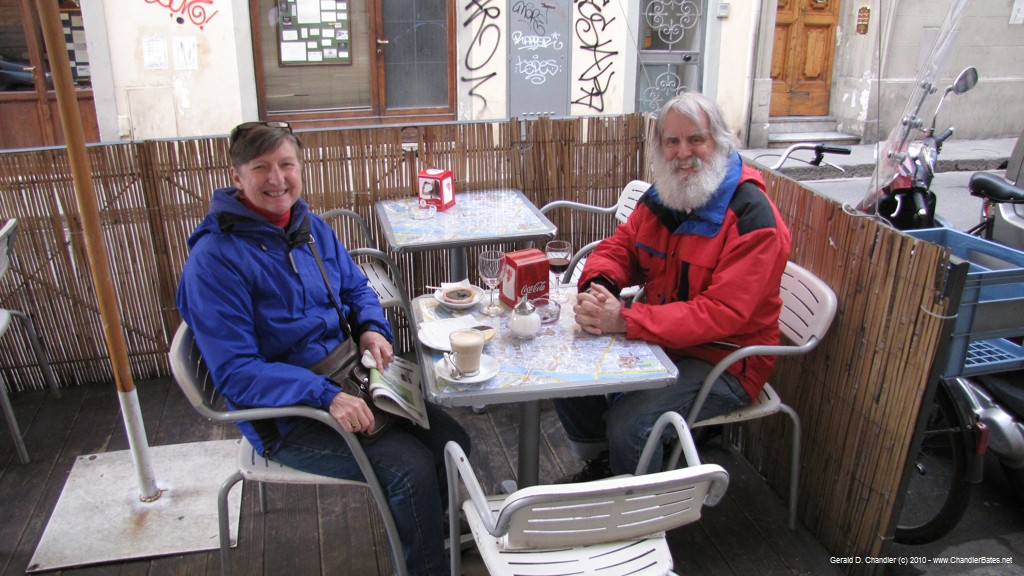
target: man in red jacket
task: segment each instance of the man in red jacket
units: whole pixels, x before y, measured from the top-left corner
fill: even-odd
[[[582,471],[562,481],[586,481],[635,471],[642,447],[657,417],[671,409],[686,417],[704,379],[716,362],[738,347],[779,343],[778,317],[781,309],[779,287],[790,249],[789,232],[777,209],[764,193],[765,185],[758,171],[744,165],[734,146],[735,139],[714,100],[693,91],[673,98],[661,109],[652,144],[655,184],[647,191],[628,220],[598,246],[588,259],[578,285],[580,291],[574,311],[581,329],[593,334],[620,334],[660,345],[679,366],[677,383],[662,389],[629,391],[609,398],[599,396],[556,400],[556,409],[577,455],[589,462]],[[756,398],[774,367],[772,358],[752,357],[733,366],[716,381],[699,415],[703,419],[733,411]],[[625,305],[616,296],[622,287],[644,284],[644,301]],[[652,471],[661,467],[661,454],[652,461]]]

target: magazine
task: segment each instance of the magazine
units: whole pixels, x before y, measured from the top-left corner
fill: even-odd
[[[420,371],[418,365],[396,356],[382,374],[375,368],[370,369],[369,384],[369,389],[375,405],[382,410],[408,419],[425,429],[429,429],[425,404],[420,384]]]

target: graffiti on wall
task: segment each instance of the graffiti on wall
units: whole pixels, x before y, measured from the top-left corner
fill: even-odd
[[[502,28],[500,24],[501,10],[495,0],[469,0],[464,7],[466,17],[462,24],[464,30],[469,31],[471,40],[466,49],[463,58],[464,73],[459,76],[460,83],[468,89],[467,93],[471,100],[469,107],[481,110],[487,110],[486,84],[499,75],[495,68],[500,63],[496,57],[502,44]]]
[[[605,112],[605,95],[610,91],[615,74],[614,65],[619,52],[612,47],[613,32],[609,27],[617,19],[604,12],[611,0],[576,0],[577,16],[574,27],[575,36],[579,42],[577,51],[573,57],[585,59],[587,66],[575,80],[573,105],[580,105],[598,113]]]
[[[512,12],[520,21],[525,22],[534,34],[543,35],[546,31],[548,11],[554,7],[543,3],[538,7],[531,3],[519,0],[513,5]]]
[[[146,4],[155,4],[164,8],[170,11],[170,16],[175,18],[178,24],[184,24],[186,18],[202,30],[205,26],[219,11],[213,10],[211,14],[209,10],[213,8],[214,0],[144,0]]]

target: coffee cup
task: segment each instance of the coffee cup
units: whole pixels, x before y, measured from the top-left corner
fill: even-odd
[[[463,376],[472,377],[479,373],[482,350],[486,341],[485,335],[481,331],[474,329],[463,329],[450,332],[449,339],[452,352],[451,356],[456,367],[461,371]]]

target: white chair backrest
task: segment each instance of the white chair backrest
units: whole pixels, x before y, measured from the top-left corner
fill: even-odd
[[[169,353],[172,375],[192,406],[202,415],[213,420],[221,419],[223,412],[219,409],[222,402],[202,357],[195,343],[194,336],[188,325],[182,322],[173,337]]]
[[[627,184],[621,193],[617,203],[615,217],[621,223],[625,222],[635,208],[638,201],[651,185],[645,181],[639,180],[634,180]]]
[[[723,495],[728,485],[728,473],[716,464],[702,464],[668,471],[637,476],[626,476],[585,483],[535,486],[517,491],[507,498],[498,513],[498,526],[508,521],[508,530],[504,543],[506,548],[555,548],[584,545],[643,537],[696,521],[700,518],[703,505],[715,505]]]
[[[793,262],[789,262],[783,274],[780,292],[783,304],[779,319],[780,331],[790,340],[798,345],[803,345],[813,338],[819,340],[823,338],[833,319],[837,309],[837,299],[831,288],[815,275]]]
[[[0,279],[4,276],[8,270],[10,263],[10,255],[13,250],[13,244],[15,239],[17,227],[17,219],[9,219],[0,230]]]

